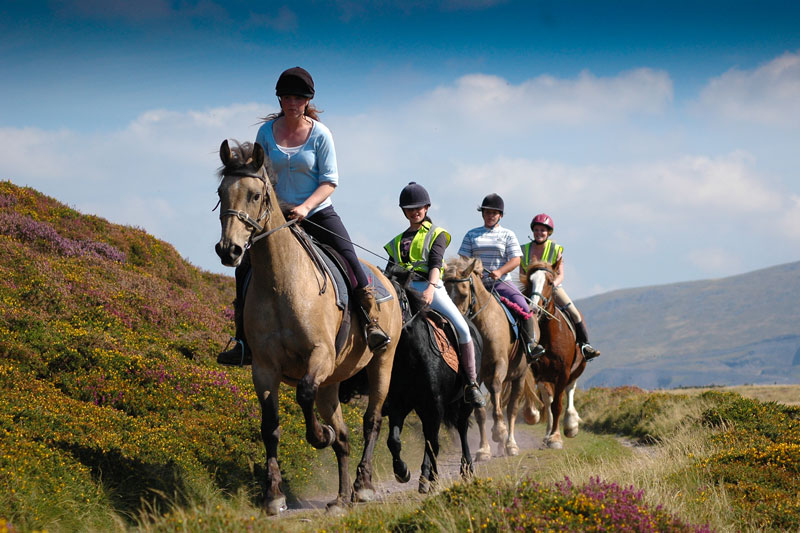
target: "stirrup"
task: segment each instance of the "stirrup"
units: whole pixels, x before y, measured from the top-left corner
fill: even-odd
[[[526,351],[526,358],[529,365],[535,362],[542,356],[547,352],[544,347],[537,343],[532,347],[528,344]]]
[[[373,352],[382,348],[388,344],[391,340],[390,336],[384,332],[382,328],[376,323],[371,323],[365,326],[365,335],[369,349]]]
[[[587,362],[592,360],[602,354],[588,343],[581,343],[581,352]]]
[[[465,403],[472,405],[476,407],[485,407],[485,400],[480,392],[478,385],[474,381],[465,386],[464,395],[464,399]]]
[[[219,354],[217,358],[217,363],[222,365],[231,366],[237,366],[241,367],[252,363],[252,357],[247,358],[244,341],[235,337],[230,337],[224,351]],[[234,350],[237,348],[235,347],[229,350],[228,349],[232,342],[239,347],[240,354],[238,363],[235,360]]]

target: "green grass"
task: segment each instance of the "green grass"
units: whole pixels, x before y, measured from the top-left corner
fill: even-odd
[[[200,271],[184,261],[172,247],[135,228],[116,226],[96,217],[84,216],[33,190],[0,183],[0,530],[19,531],[354,531],[510,530],[514,529],[695,531],[708,525],[718,531],[779,531],[800,529],[800,408],[716,391],[695,394],[651,393],[631,387],[582,391],[575,396],[584,422],[577,438],[565,440],[565,450],[523,450],[521,456],[477,464],[475,482],[443,479],[438,493],[425,497],[416,493],[416,479],[409,484],[410,491],[387,496],[378,504],[358,505],[341,517],[309,509],[273,519],[261,511],[264,452],[259,435],[259,415],[248,369],[220,369],[213,360],[231,330],[232,279]],[[316,451],[305,443],[303,423],[291,390],[281,390],[281,462],[289,496],[328,501],[336,494],[336,467],[331,449]],[[418,469],[422,451],[418,421],[411,416],[403,435],[404,455],[411,468]],[[343,410],[352,436],[352,475],[361,452],[362,403]],[[384,431],[376,451],[376,476],[379,481],[393,477]],[[517,428],[542,437],[543,426]]]

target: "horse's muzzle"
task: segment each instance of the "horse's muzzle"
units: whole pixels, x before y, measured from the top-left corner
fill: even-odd
[[[224,266],[236,266],[240,263],[244,249],[240,246],[232,243],[225,245],[220,241],[215,245],[215,250],[221,261]]]

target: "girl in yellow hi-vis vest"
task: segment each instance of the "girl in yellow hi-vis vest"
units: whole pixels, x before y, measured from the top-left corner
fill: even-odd
[[[411,182],[401,191],[399,205],[409,222],[409,228],[385,245],[385,249],[389,255],[389,267],[393,263],[416,273],[408,287],[421,294],[423,301],[432,308],[446,317],[454,326],[457,333],[462,366],[468,381],[464,394],[465,401],[476,406],[484,406],[485,402],[479,390],[477,380],[474,345],[466,321],[448,295],[441,280],[444,253],[451,240],[450,234],[442,228],[433,225],[427,213],[431,204],[429,196],[425,188],[415,182]]]
[[[529,265],[536,260],[540,260],[552,265],[558,264],[554,281],[554,296],[556,304],[564,309],[569,315],[575,326],[577,339],[587,360],[593,359],[601,354],[589,344],[587,328],[579,312],[562,286],[564,276],[563,261],[558,262],[562,257],[563,247],[550,239],[554,229],[554,223],[551,217],[544,213],[536,215],[532,220],[531,227],[534,240],[522,246],[522,256],[520,264],[520,278],[526,276]]]

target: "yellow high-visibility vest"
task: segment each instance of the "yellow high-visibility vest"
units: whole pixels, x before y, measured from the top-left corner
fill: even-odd
[[[398,235],[391,241],[384,246],[384,248],[396,264],[401,266],[406,269],[424,273],[428,273],[428,259],[430,251],[436,239],[440,234],[445,233],[448,246],[451,239],[450,234],[443,228],[433,225],[428,221],[424,221],[412,240],[409,252],[409,259],[406,263],[401,260],[401,256],[400,245],[403,233]]]
[[[563,246],[560,245],[549,239],[545,242],[541,260],[549,264],[554,265],[563,252]],[[535,261],[534,254],[532,250],[532,246],[533,242],[531,241],[522,246],[522,250],[523,254],[521,260],[521,264],[523,271],[526,271],[529,265]]]

